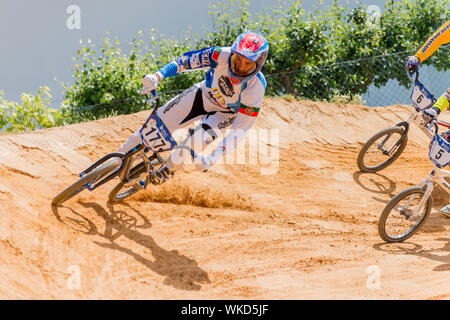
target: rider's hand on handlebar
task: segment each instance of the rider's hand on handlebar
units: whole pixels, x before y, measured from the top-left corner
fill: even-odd
[[[435,119],[436,119],[440,112],[439,108],[433,107],[432,108],[424,110],[422,113],[422,117],[426,123],[427,123]]]
[[[161,80],[161,76],[158,71],[157,73],[144,76],[142,83],[144,87],[144,90],[140,93],[143,94],[147,94],[156,89],[158,85]]]
[[[410,73],[408,74],[412,74],[418,70],[420,66],[421,62],[419,58],[415,56],[409,56],[407,59],[407,63],[406,70]]]

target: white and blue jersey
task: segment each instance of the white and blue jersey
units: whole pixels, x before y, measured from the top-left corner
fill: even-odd
[[[158,71],[160,77],[165,78],[177,75],[184,72],[205,69],[209,69],[204,80],[176,96],[157,110],[157,114],[171,134],[178,129],[185,127],[201,119],[201,123],[190,136],[191,141],[201,141],[202,148],[220,136],[224,136],[227,129],[231,129],[218,145],[210,157],[213,164],[227,152],[233,150],[244,137],[255,121],[260,110],[265,92],[266,82],[264,77],[260,71],[241,84],[232,84],[228,73],[231,51],[229,47],[212,47],[197,51],[187,52],[180,58],[168,64]],[[190,153],[181,148],[177,148],[172,151],[166,165],[169,169],[177,170],[183,166],[185,159]],[[138,131],[129,138],[129,140],[120,148],[119,152],[125,152],[142,141]],[[192,142],[186,141],[185,145],[190,146]],[[193,150],[197,154],[203,151]]]
[[[229,72],[229,58],[232,50],[228,47],[212,47],[196,51],[187,52],[180,58],[170,63],[159,71],[163,77],[169,77],[177,75],[184,72],[202,69],[209,69],[207,73],[206,78],[201,84],[202,91],[205,98],[224,109],[231,110],[237,113],[242,108],[241,112],[249,108],[253,108],[251,115],[257,115],[258,111],[261,106],[266,86],[266,81],[261,71],[243,83],[235,85],[231,83]]]

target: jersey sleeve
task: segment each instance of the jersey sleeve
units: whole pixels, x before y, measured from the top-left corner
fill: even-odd
[[[450,42],[450,19],[437,31],[427,39],[427,40],[424,44],[415,55],[423,62],[429,57],[442,45]]]
[[[184,72],[198,70],[211,68],[215,68],[217,65],[218,58],[220,54],[220,48],[215,47],[211,47],[195,51],[186,52],[179,58],[173,61],[166,65],[161,69],[159,71],[163,76],[165,78],[177,75]]]

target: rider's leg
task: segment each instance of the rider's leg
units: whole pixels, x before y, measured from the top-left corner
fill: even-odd
[[[449,88],[446,93],[443,94],[436,102],[433,106],[434,106],[438,108],[442,111],[448,108],[449,108],[450,102],[450,88]],[[448,204],[439,211],[445,216],[449,218],[450,218],[450,204]],[[446,140],[450,142],[450,130],[446,132],[442,135],[446,138]]]
[[[209,100],[204,99],[200,84],[197,84],[176,97],[158,110],[158,115],[171,133],[178,129],[189,126],[194,122],[204,116],[215,112],[216,107]],[[190,148],[185,147],[186,140],[185,143],[182,143],[175,147],[170,156],[165,166],[164,166],[157,170],[151,178],[153,183],[160,183],[165,182],[174,171],[183,167],[185,157],[190,154]],[[192,137],[188,137],[188,144]],[[194,139],[198,139],[196,135]]]
[[[116,151],[118,152],[125,153],[132,149],[139,144],[143,142],[142,141],[139,131],[140,130],[138,130],[130,136],[126,142]]]
[[[209,106],[206,100],[205,102],[203,96],[200,84],[196,84],[182,93],[178,95],[168,102],[162,107],[158,109],[157,113],[159,118],[163,121],[170,133],[172,133],[176,130],[186,127],[190,125],[197,120],[209,112],[204,108]]]
[[[216,113],[203,116],[201,122],[179,146],[171,153],[166,166],[172,170],[178,170],[182,168],[187,159],[192,157],[194,153],[202,156],[204,148],[220,136],[224,135],[227,128],[232,125],[235,118],[235,114],[231,112],[216,112]]]
[[[193,109],[199,113],[199,117],[205,113],[202,109],[197,111],[194,107],[194,103],[197,92],[200,86],[194,85],[168,102],[157,111],[158,115],[163,121],[166,126],[171,133],[175,130],[183,127],[193,122],[189,121],[182,122],[190,112]],[[118,152],[122,152],[124,153],[130,150],[143,141],[138,130],[132,134],[124,144],[119,148]]]
[[[193,155],[193,152],[198,155],[200,155],[204,147],[213,141],[218,137],[218,133],[211,128],[207,125],[202,123],[194,129],[184,141],[177,146],[175,148],[169,157],[166,165],[169,169],[174,171],[179,170],[183,167],[187,159]]]
[[[449,108],[450,100],[450,88],[434,103],[433,107],[437,107],[441,112],[446,109]]]

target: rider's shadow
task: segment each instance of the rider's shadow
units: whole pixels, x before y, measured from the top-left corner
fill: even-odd
[[[112,205],[108,205],[108,211],[97,203],[89,202],[77,202],[87,209],[93,209],[99,217],[103,219],[105,223],[105,233],[98,232],[97,227],[91,221],[74,210],[69,208],[77,218],[70,218],[71,225],[76,220],[81,227],[74,229],[89,235],[99,235],[110,241],[105,243],[94,241],[99,246],[110,249],[117,250],[132,256],[135,260],[151,270],[166,277],[164,284],[172,286],[178,289],[187,290],[201,290],[200,283],[211,283],[207,272],[201,269],[196,261],[192,259],[180,254],[175,250],[169,251],[160,247],[151,236],[146,235],[136,230],[138,228],[147,228],[152,225],[146,218],[128,205],[124,203],[120,205],[125,205],[136,212],[143,219],[144,223],[138,226],[129,214],[124,211],[115,210]],[[150,250],[153,259],[146,257],[118,244],[114,242],[119,236],[123,236],[137,243]],[[54,208],[54,213],[57,217],[59,221],[64,222],[58,213]]]
[[[435,249],[424,250],[423,247],[417,244],[409,242],[395,243],[388,244],[384,243],[375,244],[373,247],[374,249],[391,253],[405,254],[412,255],[425,258],[442,263],[433,269],[435,271],[450,271],[450,238],[438,238],[437,241],[446,241],[443,247]],[[435,254],[438,252],[443,254]],[[412,244],[412,248],[408,248],[411,246]]]

